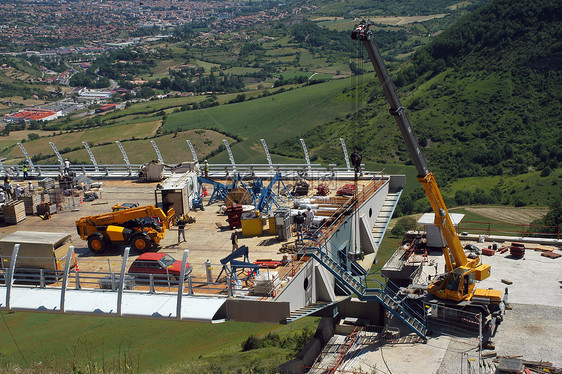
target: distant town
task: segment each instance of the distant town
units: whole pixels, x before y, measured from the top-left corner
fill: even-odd
[[[293,7],[285,7],[283,2],[265,7],[258,4],[223,1],[135,0],[56,0],[42,1],[39,7],[36,0],[3,0],[0,12],[0,52],[14,52],[14,48],[22,51],[33,49],[40,51],[45,47],[54,45],[67,46],[83,46],[78,50],[85,53],[98,51],[100,47],[122,42],[129,37],[143,35],[138,29],[165,29],[193,23],[203,23],[215,30],[232,30],[245,26],[277,20],[315,8],[315,6]],[[72,50],[60,49],[55,53],[71,53]]]

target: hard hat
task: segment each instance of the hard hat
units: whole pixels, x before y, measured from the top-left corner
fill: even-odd
[[[32,184],[32,181],[28,181],[28,184]]]
[[[207,161],[205,158],[204,162],[206,163]]]

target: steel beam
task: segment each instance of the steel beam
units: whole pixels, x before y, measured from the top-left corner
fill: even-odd
[[[301,138],[300,140],[304,153],[306,162],[308,166],[308,171],[310,172],[312,171],[311,166],[311,164],[309,156],[306,145],[304,139]]]
[[[223,142],[227,150],[231,163],[233,167],[233,172],[236,173],[236,164],[230,147],[228,143],[224,138],[223,141]]]
[[[194,162],[197,163],[198,163],[198,158],[194,148],[190,140],[186,140],[187,143],[191,151],[193,158]]]
[[[160,163],[164,164],[164,162],[162,156],[156,143],[154,142],[156,141],[151,140],[151,143],[157,155],[157,157]]]
[[[83,141],[82,143],[89,155],[91,161],[95,168],[96,172],[100,171],[99,170],[98,165],[95,158],[93,153],[90,148],[87,142]]]

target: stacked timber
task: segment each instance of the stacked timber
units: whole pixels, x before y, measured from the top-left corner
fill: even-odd
[[[21,196],[21,198],[24,203],[26,216],[27,215],[36,215],[37,213],[37,206],[41,201],[40,195],[38,194],[31,193],[27,193]]]
[[[26,216],[25,206],[23,201],[19,200],[20,201],[12,201],[7,203],[3,206],[3,210],[4,222],[7,224],[16,224],[24,220]]]
[[[525,245],[522,243],[520,243],[512,242],[510,248],[510,253],[513,257],[518,258],[523,258],[525,254]]]

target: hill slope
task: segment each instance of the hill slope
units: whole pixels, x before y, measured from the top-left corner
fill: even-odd
[[[562,158],[562,128],[559,121],[561,109],[560,96],[561,22],[562,4],[556,0],[512,2],[507,0],[494,0],[463,19],[416,53],[409,65],[400,70],[394,79],[415,131],[423,146],[431,169],[436,171],[441,182],[460,177],[522,174],[534,169],[544,171],[545,175],[558,168]],[[348,146],[361,150],[366,159],[382,162],[411,162],[396,125],[387,112],[387,105],[375,77],[371,76],[370,81],[358,89],[359,95],[368,98],[368,106],[346,120],[326,124],[305,134],[309,147],[323,159],[331,161],[331,149],[337,145],[337,139],[330,134],[343,133]],[[294,138],[277,146],[274,151],[288,156],[298,153]]]

